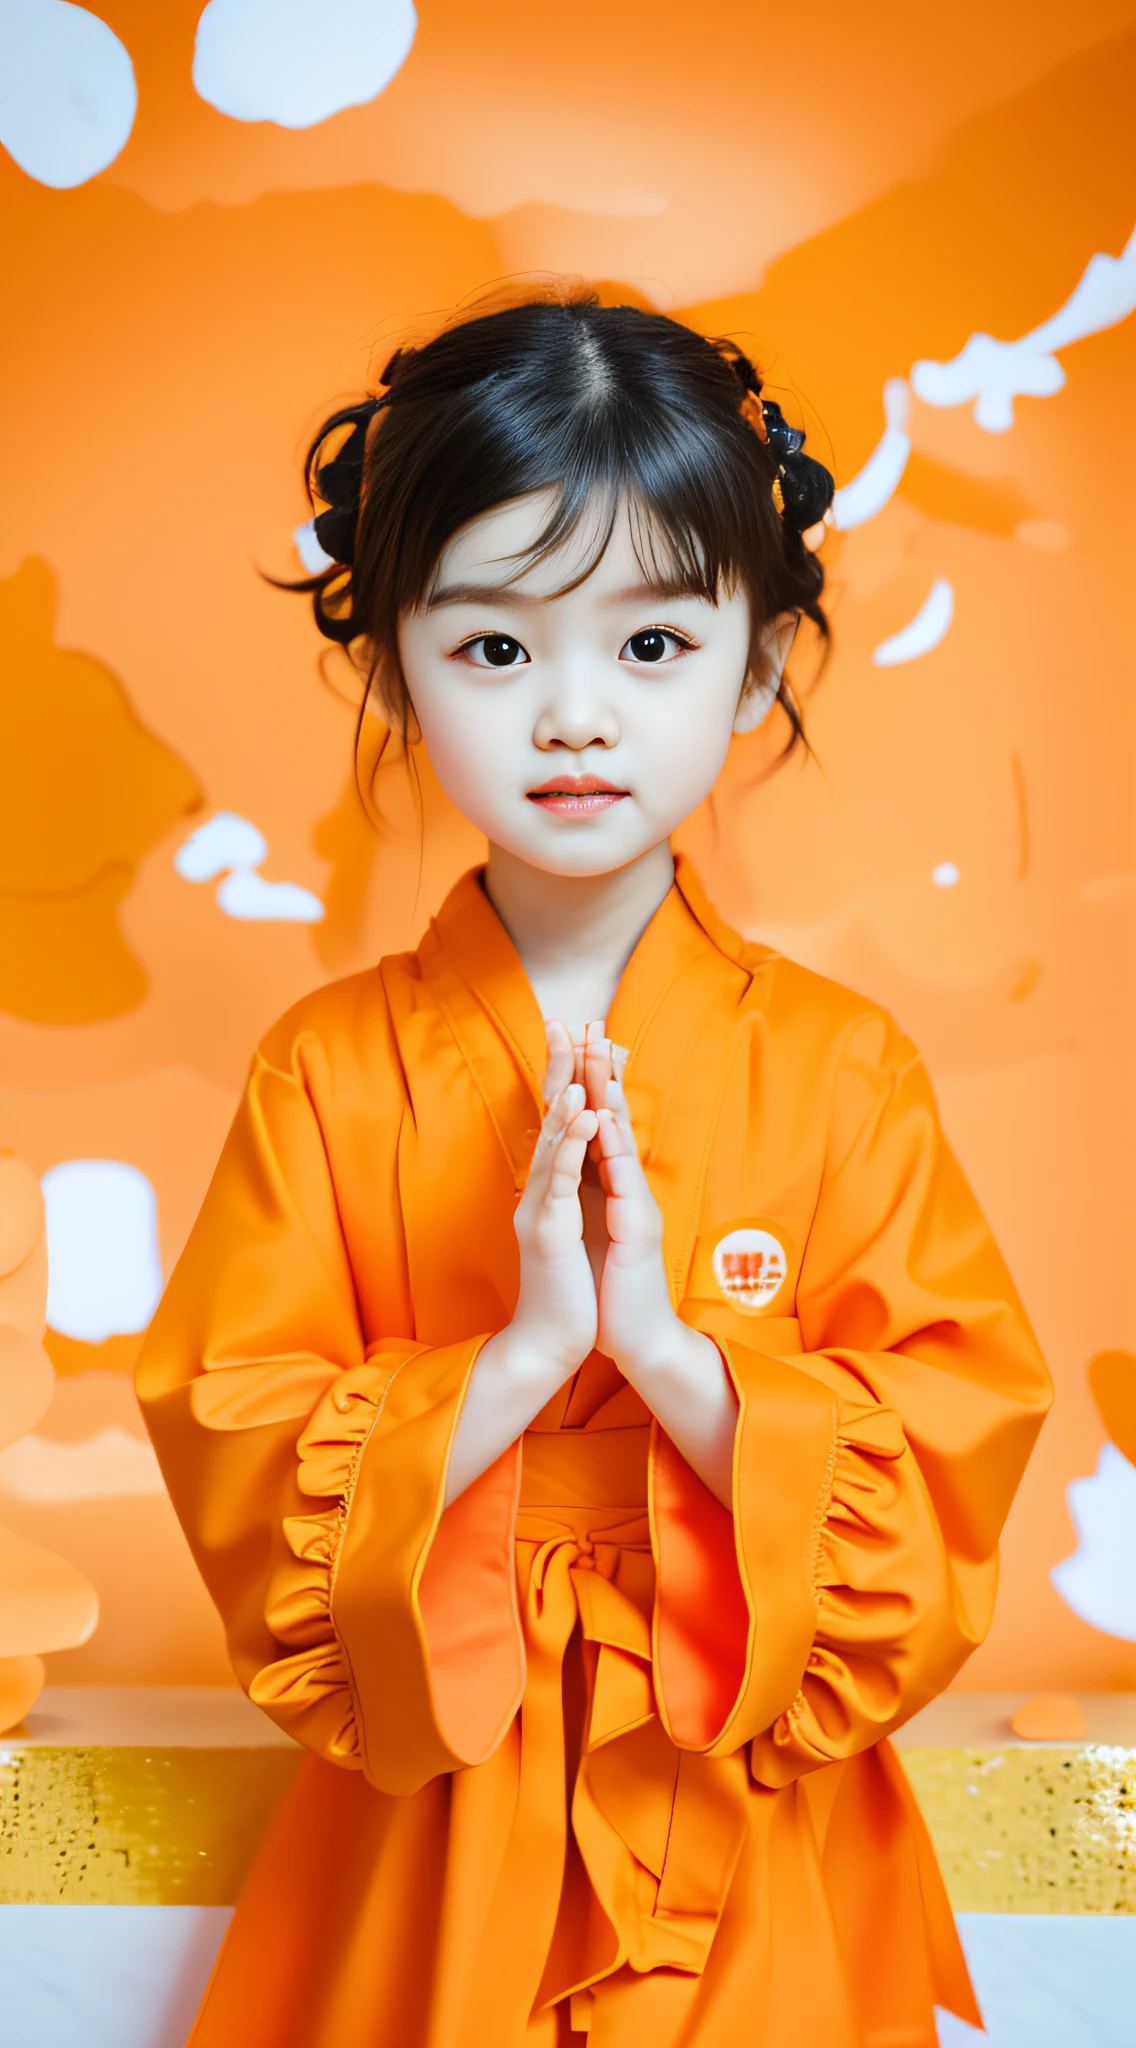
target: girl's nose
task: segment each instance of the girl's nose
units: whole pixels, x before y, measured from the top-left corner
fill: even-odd
[[[591,746],[614,747],[621,736],[614,712],[582,694],[575,702],[569,698],[549,704],[541,711],[534,728],[534,743],[542,750],[566,749],[575,752],[582,752]]]

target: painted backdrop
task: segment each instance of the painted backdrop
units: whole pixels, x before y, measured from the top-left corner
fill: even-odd
[[[1056,1373],[1059,1401],[1011,1520],[995,1632],[962,1677],[965,1686],[1060,1689],[1136,1684],[1136,1288],[1132,554],[1136,460],[1136,0],[958,0],[950,10],[818,0],[802,14],[748,0],[575,2],[408,0],[104,0],[97,14],[56,0],[6,0],[0,11],[0,226],[7,283],[0,579],[0,1139],[43,1177],[55,1399],[36,1429],[0,1453],[0,1520],[76,1564],[99,1588],[102,1620],[88,1642],[49,1660],[57,1680],[222,1681],[225,1655],[140,1428],[129,1376],[140,1333],[196,1211],[261,1030],[308,987],[409,943],[479,844],[425,775],[425,846],[400,772],[382,770],[387,833],[373,836],[352,794],[350,681],[322,652],[307,612],[258,575],[298,570],[299,456],[323,408],[362,389],[396,343],[422,337],[467,295],[516,273],[580,272],[747,345],[839,478],[838,529],[827,544],[836,650],[808,705],[814,756],[767,780],[773,737],[740,742],[688,843],[722,912],[746,931],[884,1001],[927,1053],[948,1129],[1000,1237]]]

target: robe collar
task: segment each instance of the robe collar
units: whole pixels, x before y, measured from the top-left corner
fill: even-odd
[[[664,1214],[667,1263],[676,1300],[681,1299],[692,1247],[702,1178],[725,1083],[728,1047],[741,1003],[752,981],[752,949],[714,913],[688,860],[678,854],[674,884],[646,926],[624,971],[607,1020],[609,1036],[630,1049],[624,1083],[640,1155]],[[482,886],[483,868],[468,871],[449,893],[418,950],[423,975],[444,1012],[509,1160],[518,1192],[523,1186],[544,1107],[542,1089],[547,1053],[542,1013],[515,948]]]
[[[543,1016],[519,956],[484,887],[484,865],[467,871],[452,888],[429,927],[479,1006],[503,1034],[530,1085],[537,1107],[543,1107],[542,1085],[547,1055]],[[639,938],[622,976],[608,1018],[608,1035],[633,1051],[672,984],[700,952],[709,948],[741,966],[746,942],[715,913],[687,856],[676,853],[674,883]]]

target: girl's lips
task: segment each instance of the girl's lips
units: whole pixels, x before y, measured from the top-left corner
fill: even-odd
[[[602,811],[623,800],[629,793],[593,775],[579,777],[565,777],[554,779],[528,793],[529,800],[558,815],[584,817]]]
[[[589,816],[609,808],[625,799],[627,792],[610,790],[588,791],[568,790],[529,793],[529,800],[543,809],[565,816]]]

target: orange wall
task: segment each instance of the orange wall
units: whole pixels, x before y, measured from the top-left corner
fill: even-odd
[[[746,340],[846,483],[883,430],[882,386],[921,358],[950,359],[976,329],[1014,340],[1058,310],[1096,250],[1119,255],[1136,220],[1136,3],[960,0],[949,12],[818,0],[802,18],[731,0],[535,9],[516,0],[424,0],[410,59],[378,101],[300,132],[227,120],[196,98],[189,79],[196,5],[109,0],[99,10],[132,53],[140,95],[134,134],[110,169],[70,192],[46,189],[0,153],[0,220],[19,309],[3,338],[7,482],[0,528],[0,808],[0,1137],[36,1168],[87,1155],[132,1161],[155,1185],[166,1264],[184,1241],[261,1029],[308,986],[409,941],[478,842],[431,785],[421,890],[414,814],[396,777],[385,776],[392,832],[375,843],[350,802],[350,716],[305,610],[255,574],[295,571],[291,531],[306,514],[296,460],[320,411],[466,295],[514,271],[570,269],[623,280],[664,309]],[[1129,628],[1136,434],[1136,324],[1131,319],[1064,349],[1065,389],[1017,403],[1010,433],[983,433],[967,409],[911,404],[912,457],[898,492],[875,519],[827,544],[836,648],[809,713],[816,759],[759,784],[767,738],[738,745],[712,809],[687,829],[712,894],[734,922],[884,1000],[927,1052],[950,1132],[1007,1252],[1058,1379],[1059,1403],[1011,1519],[996,1629],[963,1682],[1026,1688],[1136,1684],[1136,1648],[1080,1622],[1048,1583],[1048,1568],[1074,1548],[1063,1489],[1093,1466],[1104,1434],[1085,1376],[1095,1352],[1136,1348],[1133,1266],[1133,683]],[[226,1674],[218,1631],[165,1500],[142,1494],[45,1505],[3,1497],[3,1519],[68,1555],[100,1585],[104,1618],[89,1644],[52,1659],[56,1679],[218,1680]],[[323,924],[237,923],[172,867],[190,825],[223,808],[255,820],[271,848],[264,870],[323,896]],[[141,1434],[124,1370],[131,1342],[54,1347],[64,1373],[43,1431],[73,1442],[112,1423]],[[915,615],[937,577],[954,586],[955,621],[935,651],[897,668],[875,668],[871,651]],[[945,858],[961,873],[950,891],[929,882]]]

